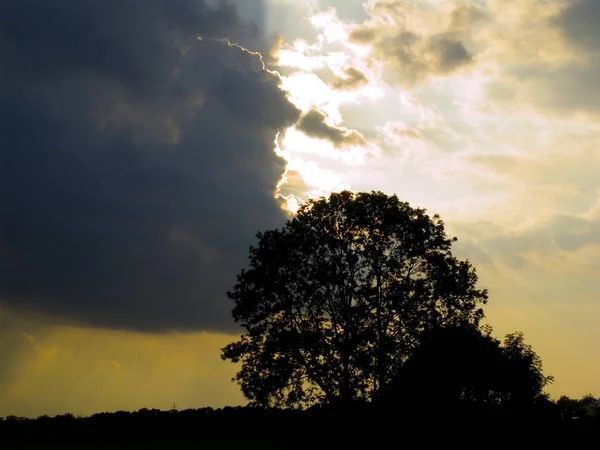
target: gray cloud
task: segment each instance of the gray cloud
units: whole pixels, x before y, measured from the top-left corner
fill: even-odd
[[[335,89],[342,90],[351,90],[361,86],[368,82],[367,78],[364,73],[353,67],[349,67],[344,70],[344,77],[339,77],[333,80],[332,85]]]
[[[375,41],[377,37],[376,30],[372,28],[356,27],[350,34],[350,40],[355,43],[366,45],[370,44]]]
[[[600,95],[597,88],[598,71],[600,70],[600,31],[598,24],[600,17],[600,3],[596,0],[571,0],[555,19],[552,24],[559,27],[563,35],[570,44],[574,59],[579,59],[583,56],[584,61],[567,64],[561,67],[543,72],[543,66],[537,71],[548,93],[544,95],[541,91],[537,91],[541,103],[550,108],[560,110],[566,109],[600,114]]]
[[[469,64],[473,61],[473,57],[469,51],[465,46],[465,43],[451,33],[441,33],[431,37],[427,45],[427,50],[431,55],[431,64],[430,69],[433,73],[440,74],[450,73],[461,67]]]
[[[314,138],[329,140],[338,148],[346,146],[357,146],[366,145],[366,141],[363,135],[354,130],[349,130],[345,128],[332,126],[326,123],[326,118],[325,114],[315,109],[311,109],[310,111],[303,115],[298,123],[298,129],[302,131],[307,135]]]
[[[499,233],[480,240],[481,249],[494,257],[497,261],[502,261],[515,269],[522,268],[528,259],[549,263],[551,259],[561,259],[566,254],[570,254],[573,261],[575,252],[589,248],[593,248],[600,243],[600,221],[598,217],[589,217],[560,213],[556,213],[541,221],[534,227],[510,233]],[[574,262],[570,260],[570,264],[565,264],[565,270]]]
[[[124,0],[117,3],[67,0],[6,0],[0,3],[0,188],[0,298],[12,308],[34,310],[97,326],[157,330],[180,329],[223,329],[231,327],[225,291],[235,282],[235,273],[245,265],[247,249],[257,230],[280,225],[285,216],[272,196],[285,163],[273,153],[275,133],[296,122],[299,113],[281,90],[279,77],[263,69],[260,56],[218,39],[225,37],[253,50],[265,49],[255,26],[241,22],[234,8],[222,2],[212,8],[202,1]]]
[[[600,3],[596,0],[579,0],[545,3],[540,0],[535,4],[539,8],[559,5],[555,12],[539,19],[535,24],[535,28],[515,38],[512,51],[514,55],[509,54],[502,59],[515,58],[510,64],[506,63],[499,79],[489,84],[490,99],[498,103],[526,103],[534,106],[546,113],[564,117],[566,112],[573,114],[580,113],[597,116],[600,112],[600,94],[597,88],[597,80],[600,67],[600,32],[597,24],[600,19]],[[521,24],[514,24],[522,29],[530,19],[531,14],[523,15]]]
[[[600,41],[600,29],[598,26],[598,18],[600,18],[600,3],[595,0],[571,0],[567,5],[565,9],[555,18],[554,23],[561,28],[565,36],[578,47],[582,47],[589,51],[596,53],[600,53],[600,49],[598,45]]]
[[[355,26],[350,33],[349,40],[357,44],[372,46],[373,57],[385,63],[391,78],[402,85],[411,86],[418,84],[433,76],[446,75],[472,64],[474,60],[474,54],[469,48],[469,39],[473,27],[488,16],[481,9],[473,5],[458,5],[450,14],[447,27],[443,31],[427,34],[427,30],[419,30],[412,28],[410,18],[419,7],[411,2],[396,0],[380,0],[372,6],[371,14],[377,17],[385,17],[385,22],[373,21]]]
[[[489,17],[480,7],[473,4],[465,4],[463,5],[459,5],[451,11],[448,29],[457,32],[470,32],[473,27],[477,24],[486,21]]]

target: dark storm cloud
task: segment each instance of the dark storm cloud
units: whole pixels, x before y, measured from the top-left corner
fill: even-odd
[[[28,308],[98,326],[151,330],[172,329],[223,329],[229,326],[230,305],[224,294],[235,281],[235,273],[246,264],[247,249],[257,230],[281,225],[284,215],[272,196],[285,163],[273,153],[275,133],[296,122],[299,113],[280,89],[279,77],[263,69],[260,57],[220,38],[254,49],[263,48],[255,27],[241,22],[233,8],[222,2],[215,8],[193,0],[121,0],[117,2],[65,0],[5,0],[0,3],[0,291],[0,299],[15,309]]]
[[[332,126],[326,123],[327,118],[325,114],[315,109],[312,109],[303,115],[298,123],[297,127],[307,135],[314,138],[328,140],[337,148],[341,148],[345,146],[363,146],[367,143],[363,135],[354,130],[349,130],[345,128]]]

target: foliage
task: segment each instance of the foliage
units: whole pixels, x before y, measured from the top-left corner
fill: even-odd
[[[467,404],[476,405],[497,405],[521,408],[534,405],[542,396],[544,387],[553,379],[543,375],[541,359],[524,340],[523,333],[517,332],[506,335],[503,343],[491,335],[491,327],[459,326],[437,328],[428,333],[400,371],[395,382],[393,400],[415,404],[431,402],[447,405]]]
[[[527,403],[541,395],[545,386],[553,381],[553,376],[543,376],[542,363],[541,358],[536,354],[532,347],[524,342],[524,336],[522,332],[515,332],[507,335],[501,348],[502,362],[502,369],[504,396],[503,401],[512,403],[517,405]]]
[[[587,394],[578,399],[573,399],[566,396],[561,396],[556,403],[561,413],[561,417],[568,419],[587,419],[600,417],[600,399],[591,394]]]
[[[242,365],[235,379],[252,405],[302,407],[320,403],[371,399],[386,391],[391,380],[418,343],[423,332],[447,324],[478,324],[483,315],[480,305],[487,301],[487,291],[476,288],[477,276],[471,264],[452,256],[451,247],[456,238],[447,238],[442,220],[436,215],[429,217],[424,209],[414,208],[396,197],[377,192],[355,194],[346,191],[309,202],[283,228],[257,233],[258,245],[250,248],[250,267],[239,274],[234,289],[227,294],[234,302],[233,317],[246,331],[238,341],[223,348],[222,358]]]

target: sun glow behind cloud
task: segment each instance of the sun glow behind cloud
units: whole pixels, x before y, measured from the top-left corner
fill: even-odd
[[[366,74],[371,79],[378,79],[376,67],[371,67],[364,59],[369,53],[367,48],[347,43],[348,26],[338,19],[334,9],[320,11],[313,6],[315,13],[309,20],[318,32],[317,42],[311,43],[299,39],[289,44],[285,44],[274,54],[276,65],[282,72],[289,71],[288,75],[282,75],[282,88],[288,92],[290,101],[305,114],[315,109],[324,115],[326,125],[330,127],[341,127],[344,120],[339,109],[344,105],[359,104],[364,101],[375,102],[385,95],[383,86],[376,82],[368,82],[351,90],[335,89],[331,83],[337,79],[343,81],[349,67]],[[381,149],[376,142],[368,140],[362,145],[348,145],[338,148],[329,140],[310,137],[295,126],[284,131],[283,137],[278,141],[277,154],[287,159],[287,170],[299,173],[306,188],[300,194],[304,199],[320,197],[338,191],[351,188],[349,183],[343,181],[345,168],[364,165],[369,159],[381,154]],[[302,200],[295,194],[281,194],[289,187],[297,191],[298,186],[288,186],[288,178],[284,175],[278,186],[276,195],[286,199],[284,206],[289,212],[296,212]],[[338,48],[327,49],[332,44]]]

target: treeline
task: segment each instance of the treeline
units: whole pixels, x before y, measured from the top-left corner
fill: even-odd
[[[588,394],[580,399],[561,397],[557,402],[542,396],[533,404],[517,409],[504,406],[478,405],[464,403],[438,404],[428,402],[383,407],[370,402],[320,406],[304,410],[252,407],[248,406],[175,410],[141,409],[134,412],[123,411],[98,413],[87,417],[65,414],[52,417],[42,416],[34,419],[12,416],[0,419],[0,439],[5,443],[85,444],[91,442],[99,443],[134,442],[200,442],[207,439],[267,439],[278,440],[287,446],[306,444],[316,439],[347,441],[366,438],[419,439],[429,442],[438,441],[472,443],[493,435],[496,442],[529,439],[538,441],[562,439],[594,439],[600,431],[600,401]]]
[[[573,399],[566,396],[561,396],[556,402],[556,409],[560,414],[561,418],[567,419],[584,420],[600,420],[600,399],[591,394],[587,394],[578,399]]]

